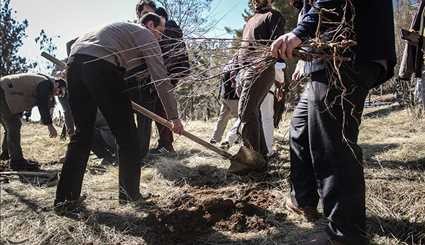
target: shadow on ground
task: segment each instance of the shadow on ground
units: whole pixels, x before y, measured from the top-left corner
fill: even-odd
[[[368,217],[368,224],[369,234],[382,236],[391,239],[397,239],[400,243],[413,244],[424,244],[425,240],[425,223],[421,222],[422,223],[413,222],[403,219],[388,218],[384,218],[376,216]]]

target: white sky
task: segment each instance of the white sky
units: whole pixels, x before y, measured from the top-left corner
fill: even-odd
[[[32,60],[40,60],[40,52],[34,41],[43,28],[50,37],[56,37],[55,42],[58,47],[57,58],[63,58],[66,56],[65,43],[75,37],[109,23],[131,20],[135,18],[135,6],[138,0],[11,0],[11,7],[17,12],[16,16],[18,20],[28,19],[29,23],[27,30],[28,37],[20,51],[22,55]],[[243,19],[241,15],[244,9],[247,8],[248,0],[213,0],[211,11],[211,19],[219,21],[216,26],[208,35],[222,37],[227,35],[224,30],[224,27],[239,28],[243,27]]]

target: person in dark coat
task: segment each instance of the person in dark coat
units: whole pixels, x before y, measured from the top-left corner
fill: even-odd
[[[357,143],[361,119],[365,100],[370,89],[383,83],[393,76],[396,62],[393,9],[392,1],[368,0],[370,1],[352,1],[355,9],[354,29],[357,45],[352,48],[353,60],[342,64],[340,68],[341,79],[337,87],[328,75],[333,73],[329,66],[311,73],[311,80],[305,85],[305,89],[294,111],[290,129],[290,156],[291,168],[290,181],[291,187],[290,198],[287,202],[287,209],[314,219],[317,215],[317,205],[322,199],[324,216],[329,220],[326,231],[311,239],[307,244],[367,244],[365,196],[365,182],[363,170],[362,151]],[[271,49],[274,56],[286,59],[292,58],[294,48],[298,47],[301,43],[314,37],[318,23],[320,8],[336,10],[339,15],[323,16],[323,18],[342,16],[346,0],[315,0],[312,8],[309,1],[304,1],[305,14],[294,30],[278,38],[272,45]],[[352,13],[348,7],[348,14]],[[330,31],[323,26],[324,30]]]
[[[164,19],[165,23],[165,30],[159,43],[161,48],[165,65],[172,84],[176,86],[179,80],[184,78],[189,72],[189,61],[186,46],[183,40],[183,33],[181,29],[175,21],[169,19],[166,11],[163,7],[155,8],[146,2],[141,10],[142,12],[153,11]],[[156,125],[159,135],[158,142],[156,148],[149,150],[151,136],[152,134],[152,120],[142,115],[137,115],[137,124],[138,134],[140,141],[140,147],[142,154],[142,158],[149,154],[153,155],[170,154],[176,153],[173,146],[173,133],[166,127],[158,123]],[[158,97],[155,87],[151,84],[150,79],[142,76],[137,76],[138,72],[142,74],[146,67],[140,66],[132,70],[127,74],[129,86],[131,89],[132,98],[136,101],[140,101],[141,105],[162,117],[165,117],[165,111]],[[143,97],[143,101],[139,100]]]

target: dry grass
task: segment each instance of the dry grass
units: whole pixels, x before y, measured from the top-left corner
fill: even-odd
[[[276,147],[281,155],[273,163],[267,176],[238,177],[227,173],[228,162],[181,137],[176,138],[177,157],[156,159],[146,162],[142,172],[141,191],[153,194],[146,202],[135,205],[119,206],[117,199],[117,169],[111,166],[104,172],[87,171],[82,191],[87,195],[84,216],[79,219],[74,219],[57,216],[51,209],[56,187],[37,187],[15,180],[1,184],[0,217],[0,243],[5,244],[169,244],[177,243],[198,244],[298,244],[307,236],[320,230],[323,219],[313,224],[288,213],[283,206],[283,201],[288,189],[286,181],[289,169],[286,124],[276,131]],[[412,120],[407,111],[378,108],[374,111],[368,110],[363,123],[360,139],[366,158],[367,200],[370,232],[374,244],[422,244],[425,240],[425,128],[423,122]],[[205,222],[205,217],[195,216],[205,209],[207,201],[215,198],[221,200],[229,199],[239,203],[245,200],[255,204],[256,215],[248,217],[256,225],[261,223],[264,227],[236,231],[231,226],[232,216],[224,222]],[[44,163],[45,168],[59,169],[61,165],[56,162],[63,155],[66,148],[65,142],[48,139],[46,128],[32,124],[23,127],[23,145],[26,156]],[[212,130],[213,122],[188,122],[187,130],[207,139]],[[178,219],[170,221],[175,226],[163,226],[163,219],[171,217]],[[186,213],[179,213],[178,205],[189,205]],[[202,226],[206,232],[197,234],[196,226]],[[91,157],[90,166],[99,164],[95,158]]]

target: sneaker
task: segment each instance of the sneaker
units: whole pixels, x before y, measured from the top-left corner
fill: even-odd
[[[228,150],[230,147],[230,143],[227,141],[223,142],[222,142],[220,146],[220,148],[225,149],[223,150]]]
[[[173,149],[168,149],[165,147],[158,147],[158,148],[150,150],[149,153],[149,154],[153,156],[166,155],[172,155],[176,154],[175,150]]]
[[[31,163],[24,159],[20,159],[22,160],[12,161],[10,161],[10,168],[14,171],[38,171],[40,170],[40,166],[34,162],[32,163]]]
[[[295,205],[289,197],[286,201],[285,205],[288,211],[303,216],[307,221],[312,222],[313,222],[319,219],[320,217],[320,215],[316,208],[312,207],[308,207],[300,208]]]

